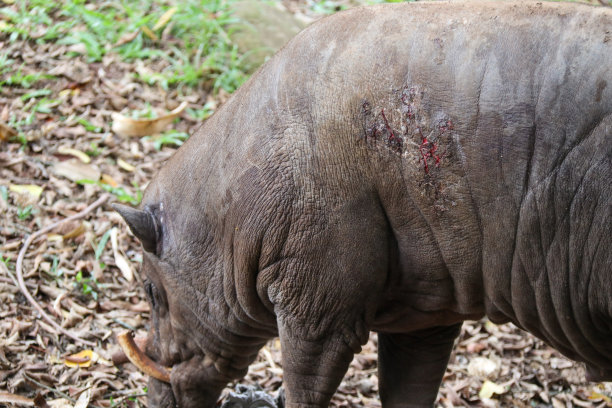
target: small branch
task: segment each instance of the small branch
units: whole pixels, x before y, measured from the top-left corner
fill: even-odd
[[[97,344],[83,339],[68,331],[55,322],[43,309],[32,296],[29,292],[23,277],[23,261],[29,245],[36,239],[63,224],[67,222],[82,218],[107,201],[110,196],[108,194],[104,194],[96,201],[80,212],[62,220],[56,222],[32,234],[27,238],[20,251],[16,263],[16,273],[20,289],[26,298],[30,303],[52,327],[76,341],[88,346],[93,347]]]
[[[62,392],[57,389],[48,386],[36,380],[28,375],[24,373],[24,376],[26,380],[31,382],[38,386],[47,390],[59,396],[68,400],[74,404],[78,401],[76,400],[65,393]],[[87,406],[90,408],[103,408],[96,405],[90,404]]]
[[[73,403],[76,403],[76,400],[68,395],[58,390],[48,386],[44,384],[29,376],[28,374],[24,373],[24,377],[26,380],[31,382],[38,386],[47,390],[68,400]]]
[[[0,262],[0,269],[7,274],[10,278],[6,278],[2,276],[0,276],[0,281],[8,283],[13,283],[16,287],[20,287],[19,286],[18,282],[15,277],[10,271],[6,265],[2,262]]]
[[[6,392],[0,392],[0,403],[7,403],[22,406],[34,406],[34,402],[32,399],[24,397],[19,395],[13,394]]]

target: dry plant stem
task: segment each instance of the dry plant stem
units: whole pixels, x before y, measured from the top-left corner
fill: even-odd
[[[134,340],[131,332],[127,331],[117,335],[117,339],[119,344],[122,348],[128,359],[140,370],[145,374],[164,382],[169,383],[170,379],[171,369],[163,366],[153,361],[139,349]]]
[[[50,325],[60,332],[76,341],[88,346],[92,347],[96,346],[96,343],[82,339],[76,335],[68,331],[55,322],[43,309],[32,296],[27,289],[23,276],[23,260],[29,246],[34,240],[59,226],[64,223],[81,218],[88,214],[108,200],[109,194],[104,194],[96,201],[80,212],[62,220],[56,222],[32,234],[27,238],[20,251],[16,263],[16,273],[20,289],[26,298],[30,303]]]
[[[19,395],[13,394],[6,392],[0,392],[0,403],[6,403],[13,404],[17,406],[34,406],[34,402],[32,399],[24,397]]]
[[[26,380],[59,396],[65,399],[66,399],[74,404],[78,401],[68,395],[56,389],[39,382],[33,378],[24,373],[24,376]],[[91,408],[103,408],[101,407],[96,405],[90,404],[86,407]]]

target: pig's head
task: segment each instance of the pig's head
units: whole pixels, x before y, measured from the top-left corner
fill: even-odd
[[[219,260],[200,241],[202,227],[181,223],[181,236],[191,228],[199,228],[190,235],[198,243],[190,242],[172,243],[172,226],[167,224],[168,215],[164,211],[163,205],[144,204],[140,210],[121,205],[114,206],[129,226],[134,235],[141,241],[144,250],[142,272],[145,292],[151,307],[151,320],[145,353],[156,363],[169,369],[171,373],[167,382],[152,377],[149,384],[148,398],[150,407],[210,407],[215,405],[219,395],[228,382],[245,375],[249,364],[265,340],[248,338],[240,335],[239,322],[232,318],[232,305],[225,300]]]

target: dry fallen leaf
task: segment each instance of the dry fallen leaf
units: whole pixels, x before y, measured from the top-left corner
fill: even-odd
[[[118,157],[117,161],[117,165],[122,169],[129,172],[133,172],[136,168],[122,159]]]
[[[500,368],[500,362],[492,359],[484,357],[477,357],[472,359],[468,365],[467,370],[471,376],[476,377],[483,379],[492,379],[496,378],[499,372]]]
[[[103,173],[101,176],[101,182],[110,186],[114,188],[118,187],[119,185],[110,175]]]
[[[69,155],[73,156],[77,158],[82,162],[87,164],[91,162],[91,158],[85,153],[79,150],[65,146],[60,146],[57,151],[61,154]]]
[[[55,174],[65,177],[72,181],[89,180],[98,181],[101,173],[96,166],[90,164],[86,164],[76,159],[70,159],[65,161],[59,162],[53,165],[52,170]]]
[[[12,184],[8,187],[10,191],[20,194],[25,194],[29,195],[32,199],[36,201],[40,196],[43,190],[43,188],[37,185],[30,184],[24,185],[18,185]]]
[[[111,243],[114,257],[116,265],[120,270],[127,281],[130,282],[133,280],[133,273],[130,265],[123,255],[121,255],[118,249],[117,238],[118,231],[116,227],[111,230]]]
[[[160,133],[165,128],[188,106],[187,102],[182,102],[179,106],[168,114],[154,119],[133,119],[122,115],[118,113],[113,113],[112,116],[113,121],[112,130],[119,135],[126,137],[133,136],[137,136],[138,137]]]
[[[86,232],[86,229],[85,224],[81,222],[81,223],[70,231],[63,235],[62,234],[62,239],[65,240],[75,238],[81,235]]]
[[[86,408],[89,404],[91,397],[91,386],[88,382],[87,387],[88,387],[85,391],[81,393],[76,403],[75,402],[74,408]]]
[[[63,76],[79,84],[85,84],[91,81],[94,75],[91,71],[89,65],[78,59],[72,59],[60,62],[57,66],[50,70],[49,74],[54,75]],[[80,91],[78,88],[76,89],[72,89],[72,94],[77,95]]]
[[[483,384],[479,393],[479,397],[482,399],[489,399],[495,394],[502,394],[506,392],[506,388],[493,382],[487,380]]]
[[[69,400],[62,398],[53,400],[49,401],[49,405],[53,408],[73,408],[73,407]]]
[[[34,406],[34,402],[32,399],[28,398],[18,395],[5,392],[0,392],[0,404],[13,404],[19,406]]]
[[[605,401],[608,406],[612,406],[612,398],[604,394],[600,393],[596,391],[592,391],[588,398],[590,400],[597,400],[601,399],[601,400]]]
[[[167,24],[168,22],[176,12],[179,9],[176,7],[172,7],[163,14],[156,23],[153,28],[154,32],[155,31],[161,28]]]
[[[4,141],[7,140],[11,137],[17,136],[17,132],[13,129],[7,125],[1,122],[0,123],[0,141]]]
[[[52,242],[61,242],[63,239],[63,235],[51,233],[47,235],[47,241]]]
[[[117,47],[130,42],[136,38],[139,32],[138,31],[134,31],[132,32],[128,32],[121,36],[113,46]]]
[[[146,26],[144,25],[140,27],[143,33],[152,40],[154,41],[158,41],[159,39],[157,35],[150,29]]]
[[[99,356],[92,350],[86,349],[65,358],[64,364],[69,367],[89,367],[98,360]]]
[[[33,401],[35,406],[38,408],[51,408],[50,406],[40,393],[38,393],[34,399]]]

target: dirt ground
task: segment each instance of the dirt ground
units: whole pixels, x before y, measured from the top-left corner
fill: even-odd
[[[140,38],[145,33],[137,30],[118,40],[126,43],[103,45],[101,58],[95,59],[82,47],[90,45],[83,36],[83,44],[41,39],[49,23],[26,27],[30,34],[12,39],[13,20],[6,16],[19,12],[20,2],[1,0],[0,9],[0,41],[0,406],[77,407],[145,407],[147,378],[131,364],[112,361],[117,346],[114,334],[128,329],[143,337],[148,327],[149,312],[138,268],[142,259],[140,246],[109,204],[119,202],[136,205],[148,181],[183,140],[228,98],[228,91],[204,79],[191,87],[146,80],[167,67],[167,59],[127,59],[112,50]],[[586,383],[582,366],[570,361],[537,339],[511,325],[497,325],[485,320],[465,323],[444,379],[436,405],[440,407],[612,407],[612,384]],[[368,343],[356,357],[332,402],[333,407],[379,407],[375,334]],[[263,349],[242,383],[257,383],[274,395],[283,382],[278,339],[272,341]],[[25,253],[22,270],[24,285],[18,283],[17,259],[27,237],[56,222],[76,214],[104,196],[106,201],[82,218],[64,223],[35,238]],[[290,0],[280,6],[312,20],[346,3]],[[125,135],[113,123],[123,123],[132,133],[135,125],[119,115],[135,111],[148,120],[145,125],[156,131],[149,136]],[[164,50],[174,45],[172,31],[160,33],[154,48]],[[178,107],[175,120],[168,118],[170,131],[157,129],[159,118]],[[50,18],[65,21],[59,11],[51,12]],[[36,303],[26,299],[26,289]],[[62,330],[80,339],[69,338]]]

